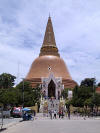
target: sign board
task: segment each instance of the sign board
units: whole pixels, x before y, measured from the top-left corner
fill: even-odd
[[[71,99],[73,95],[72,91],[70,90],[68,90],[68,99]]]

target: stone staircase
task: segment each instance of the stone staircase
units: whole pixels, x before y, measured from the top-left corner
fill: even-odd
[[[53,99],[42,99],[40,105],[40,111],[38,112],[43,113],[48,113],[51,109],[52,111],[57,110],[55,111],[59,112],[59,106],[61,108],[65,107],[64,106],[65,101],[62,99],[63,100],[59,99],[61,100]]]
[[[52,111],[56,110],[58,113],[59,109],[59,100],[53,99],[51,100],[50,98],[48,101],[48,111],[52,110]]]

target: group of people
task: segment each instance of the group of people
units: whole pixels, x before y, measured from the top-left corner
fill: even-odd
[[[59,118],[63,118],[64,116],[64,111],[63,110],[59,110],[58,115],[59,113]]]
[[[59,118],[63,118],[64,116],[64,111],[62,110],[61,109],[58,113],[56,110],[52,111],[54,110],[50,110],[49,113],[51,119],[56,119],[58,114]]]

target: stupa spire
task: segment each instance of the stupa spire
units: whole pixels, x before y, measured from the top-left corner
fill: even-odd
[[[40,56],[45,55],[52,55],[59,56],[58,49],[56,45],[55,36],[54,35],[52,23],[50,15],[49,16],[47,24],[44,38],[42,46],[40,52]]]
[[[47,25],[44,38],[43,45],[49,45],[53,46],[51,45],[56,46],[55,38],[54,34],[53,29],[51,18],[50,16],[49,16]]]

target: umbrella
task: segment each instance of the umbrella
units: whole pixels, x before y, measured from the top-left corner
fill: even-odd
[[[30,111],[32,109],[26,108],[21,109],[24,111]]]

